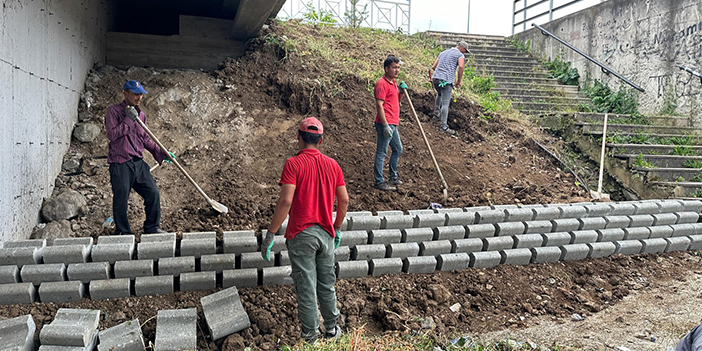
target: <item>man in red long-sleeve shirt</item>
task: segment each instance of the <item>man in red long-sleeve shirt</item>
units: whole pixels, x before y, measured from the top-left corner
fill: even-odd
[[[144,113],[139,107],[143,95],[147,93],[139,82],[131,80],[124,84],[123,89],[124,99],[121,103],[110,106],[107,110],[105,121],[107,136],[109,140],[108,160],[113,196],[113,218],[115,225],[115,234],[132,234],[127,215],[128,200],[131,189],[135,190],[144,200],[146,216],[143,226],[144,233],[164,233],[160,228],[160,197],[158,188],[147,164],[143,160],[143,153],[144,149],[148,150],[160,164],[168,157],[140,126],[136,120],[137,117],[146,124],[146,118]]]

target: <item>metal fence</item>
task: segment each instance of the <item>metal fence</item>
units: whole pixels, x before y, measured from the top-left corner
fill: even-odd
[[[568,8],[578,3],[580,3],[584,0],[513,0],[512,21],[512,34],[515,34],[515,28],[522,26],[522,31],[526,30],[527,26],[527,22],[531,22],[538,19],[545,18],[548,14],[548,19],[549,21],[553,20],[554,13]],[[607,0],[600,0],[601,3]]]
[[[357,11],[363,11],[365,6],[368,15],[363,19],[361,26],[396,31],[400,30],[405,33],[410,33],[410,16],[411,0],[360,0],[356,5]],[[351,13],[352,3],[348,0],[287,0],[278,14],[278,18],[285,20],[295,18],[305,19],[305,14],[310,13],[310,7],[317,13],[323,11],[328,14],[336,21],[335,25],[348,25],[346,13]],[[322,21],[306,20],[310,22],[323,23]]]

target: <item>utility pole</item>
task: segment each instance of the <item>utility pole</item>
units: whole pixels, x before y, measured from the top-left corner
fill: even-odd
[[[471,0],[468,0],[468,6],[467,23],[467,34],[471,33],[470,32],[470,16]]]

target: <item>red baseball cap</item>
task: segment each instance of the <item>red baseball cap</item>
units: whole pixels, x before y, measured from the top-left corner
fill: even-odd
[[[308,117],[302,121],[299,127],[299,130],[305,132],[313,134],[323,134],[323,126],[322,124],[317,118],[313,117]]]

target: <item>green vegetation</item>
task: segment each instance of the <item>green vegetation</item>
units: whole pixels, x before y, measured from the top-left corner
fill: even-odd
[[[697,175],[690,180],[693,182],[702,182],[702,174],[699,174]]]
[[[642,154],[639,154],[634,161],[633,164],[635,167],[644,168],[655,168],[657,167],[644,158]]]
[[[696,155],[696,154],[692,147],[688,146],[678,145],[676,145],[673,150],[673,155],[684,156],[692,156]]]
[[[694,145],[694,139],[690,136],[683,136],[681,137],[673,137],[665,139],[668,142],[665,144],[674,145]]]
[[[683,167],[688,168],[692,168],[697,169],[702,168],[702,161],[699,160],[689,159],[683,164]]]
[[[608,123],[617,124],[624,124],[647,125],[653,125],[652,121],[648,117],[638,113],[634,114],[629,117],[616,117],[609,119]]]
[[[337,24],[337,20],[335,19],[332,11],[328,11],[324,9],[316,9],[312,2],[305,5],[307,12],[303,16],[304,19],[312,22],[319,23],[326,26],[331,25]]]
[[[559,80],[562,84],[571,85],[579,85],[579,80],[580,76],[578,72],[577,68],[571,67],[572,63],[564,61],[562,57],[562,51],[552,60],[550,59],[541,63],[550,71],[549,78],[555,78]]]
[[[684,182],[686,181],[684,177],[682,176],[678,176],[675,180],[676,184],[678,182]]]
[[[663,95],[663,100],[661,108],[662,109],[658,112],[662,115],[677,116],[677,110],[678,104],[676,95],[676,90],[674,86],[672,87],[669,85],[664,88]]]
[[[592,86],[584,88],[584,91],[587,96],[592,99],[595,112],[604,113],[610,113],[623,114],[638,115],[638,101],[631,91],[621,86],[617,92],[611,89],[608,85],[597,80],[595,80]]]
[[[699,198],[702,197],[702,190],[697,190],[692,192],[688,195],[691,197],[695,197]]]
[[[349,4],[351,9],[346,11],[344,14],[347,26],[354,29],[358,28],[368,17],[369,13],[367,9],[368,5],[369,4],[365,3],[362,9],[358,9],[358,4],[361,0],[349,0]]]
[[[532,54],[531,41],[531,40],[522,41],[514,39],[511,37],[507,37],[505,41],[520,51],[530,55]]]

